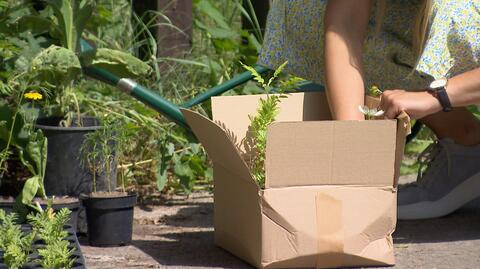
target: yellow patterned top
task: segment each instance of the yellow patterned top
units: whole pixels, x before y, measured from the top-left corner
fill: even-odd
[[[480,0],[434,0],[434,4],[425,49],[419,60],[416,70],[411,72],[416,60],[412,47],[412,37],[411,33],[419,5],[420,0],[387,0],[387,9],[381,33],[375,36],[375,17],[372,12],[364,50],[365,86],[377,85],[383,89],[401,88],[406,89],[424,89],[434,78],[449,77],[480,67]],[[288,60],[287,72],[318,83],[323,84],[324,79],[323,34],[323,17],[326,7],[327,0],[274,0],[269,16],[263,48],[258,63],[273,68]]]

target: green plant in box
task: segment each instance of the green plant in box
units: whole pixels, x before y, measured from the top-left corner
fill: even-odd
[[[266,150],[267,128],[275,119],[279,112],[279,108],[278,106],[282,98],[286,97],[286,96],[280,87],[279,94],[270,94],[272,84],[282,71],[287,64],[287,62],[285,62],[276,69],[272,77],[267,81],[252,67],[241,64],[244,68],[252,73],[256,82],[263,88],[266,94],[266,99],[260,99],[260,103],[257,110],[257,114],[253,116],[249,115],[250,121],[251,123],[250,128],[252,139],[251,144],[252,156],[249,162],[251,172],[253,177],[262,189],[265,185],[265,154]]]

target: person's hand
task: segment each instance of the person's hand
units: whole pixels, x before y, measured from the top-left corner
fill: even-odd
[[[400,90],[386,90],[381,96],[380,108],[385,112],[385,117],[391,119],[396,118],[400,113],[404,111],[413,119],[419,119],[442,110],[441,104],[439,102],[432,94],[426,91],[414,92],[408,92],[404,90]]]

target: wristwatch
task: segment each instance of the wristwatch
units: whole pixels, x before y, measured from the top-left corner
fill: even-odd
[[[452,110],[452,108],[450,100],[446,91],[446,87],[448,83],[448,82],[447,78],[441,78],[436,80],[435,80],[429,85],[428,90],[430,92],[438,99],[442,107],[444,112],[448,112]]]

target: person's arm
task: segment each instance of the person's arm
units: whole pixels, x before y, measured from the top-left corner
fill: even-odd
[[[334,119],[339,120],[360,120],[364,119],[364,115],[358,110],[358,106],[364,104],[364,88],[362,54],[364,41],[367,31],[373,0],[335,0],[328,2],[325,19],[325,43],[324,50],[325,58],[325,70],[327,94],[331,111]]]
[[[384,92],[382,95],[380,108],[385,111],[385,116],[388,118],[394,118],[404,110],[411,118],[420,119],[427,116],[441,111],[442,107],[438,99],[428,92],[427,91],[419,92],[408,92],[404,90],[390,90]],[[478,68],[458,75],[448,80],[448,83],[446,88],[452,107],[464,107],[470,105],[480,105],[480,68]]]

